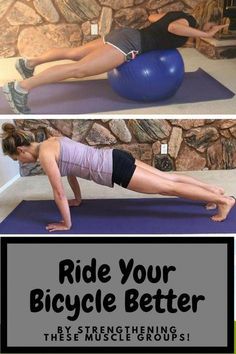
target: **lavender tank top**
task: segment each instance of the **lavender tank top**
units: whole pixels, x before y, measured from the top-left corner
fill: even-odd
[[[97,183],[106,186],[113,187],[112,180],[112,172],[113,168],[112,159],[112,149],[100,149],[88,146],[78,142],[76,142],[66,137],[59,138],[60,146],[60,155],[58,161],[58,165],[61,176],[75,176],[83,178],[83,179],[92,180]]]

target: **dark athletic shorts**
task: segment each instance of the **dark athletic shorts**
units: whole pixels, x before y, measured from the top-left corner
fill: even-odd
[[[126,62],[136,58],[135,57],[141,52],[141,35],[139,31],[139,30],[131,28],[123,28],[121,29],[117,29],[112,31],[106,35],[103,39],[104,43],[107,44],[111,45],[117,49],[124,54]]]
[[[115,183],[123,187],[123,188],[127,188],[128,185],[131,179],[136,168],[135,162],[135,158],[129,153],[128,152],[116,149],[113,149],[113,166],[112,181],[113,185]]]

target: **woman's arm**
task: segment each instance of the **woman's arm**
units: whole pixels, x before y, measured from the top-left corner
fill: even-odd
[[[54,199],[62,217],[62,221],[59,223],[51,223],[45,228],[49,231],[68,230],[71,228],[71,219],[69,207],[62,183],[60,174],[55,158],[53,154],[52,155],[48,154],[48,150],[45,154],[41,150],[40,157],[40,162],[42,167],[44,171],[48,177],[53,190]]]
[[[79,184],[77,180],[76,176],[68,176],[67,178],[71,188],[74,194],[75,199],[69,200],[69,206],[79,206],[81,203],[82,198],[81,197],[81,192]]]
[[[171,23],[170,23],[168,27],[168,31],[176,35],[188,37],[192,37],[199,38],[197,37],[206,38],[210,38],[214,36],[217,32],[224,28],[228,26],[229,25],[218,25],[212,26],[212,28],[207,31],[202,31],[188,26],[180,23],[181,22],[175,21]]]

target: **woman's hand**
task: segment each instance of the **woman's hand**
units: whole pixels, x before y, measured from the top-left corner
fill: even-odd
[[[211,29],[206,32],[208,36],[208,38],[211,38],[212,37],[218,32],[224,28],[228,27],[230,25],[228,24],[224,25],[215,25],[211,27]]]
[[[76,207],[81,205],[82,200],[75,199],[72,199],[68,200],[68,203],[70,207]]]
[[[46,229],[50,232],[57,231],[61,231],[70,230],[71,226],[67,226],[64,221],[62,221],[58,223],[51,223],[46,226]]]

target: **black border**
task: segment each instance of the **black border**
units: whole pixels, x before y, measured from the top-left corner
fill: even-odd
[[[1,352],[4,353],[90,353],[107,353],[111,352],[118,353],[168,353],[234,353],[234,237],[219,237],[215,238],[205,237],[167,237],[158,237],[112,237],[108,239],[108,237],[52,237],[48,238],[42,237],[38,238],[32,237],[1,237],[1,267],[2,271],[1,284],[2,295],[1,300]],[[228,321],[227,346],[223,347],[175,347],[177,348],[169,347],[109,347],[20,347],[11,347],[7,345],[7,250],[8,244],[39,244],[74,244],[86,243],[113,244],[117,243],[128,244],[138,244],[142,243],[149,244],[176,244],[227,244],[227,281],[227,313]]]

